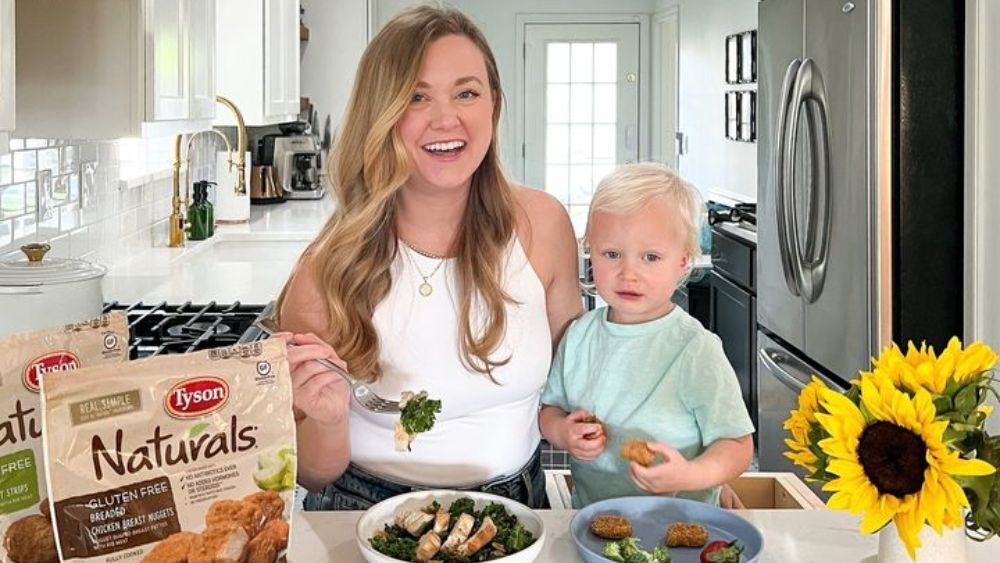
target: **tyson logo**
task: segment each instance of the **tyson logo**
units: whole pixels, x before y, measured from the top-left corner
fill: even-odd
[[[229,385],[220,378],[206,376],[184,380],[174,385],[170,390],[164,400],[166,412],[175,418],[181,419],[199,417],[219,409],[227,403],[229,396]]]
[[[33,392],[38,393],[40,390],[40,380],[43,375],[48,373],[65,371],[77,369],[80,367],[79,359],[74,355],[68,352],[54,352],[39,357],[29,362],[23,375],[23,383],[26,388]]]

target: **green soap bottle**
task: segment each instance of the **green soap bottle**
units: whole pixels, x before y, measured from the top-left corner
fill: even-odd
[[[187,231],[189,240],[199,241],[204,240],[210,237],[214,234],[214,211],[207,198],[209,181],[199,181],[194,183],[193,200],[188,209],[187,217],[188,225]]]

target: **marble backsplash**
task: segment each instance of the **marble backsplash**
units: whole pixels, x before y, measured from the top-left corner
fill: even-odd
[[[172,138],[93,141],[53,139],[11,139],[9,154],[0,155],[0,261],[20,257],[20,246],[33,242],[48,242],[52,247],[50,257],[76,258],[109,265],[150,247],[166,245],[166,222],[171,210],[171,182]],[[191,152],[190,181],[201,179],[215,180],[216,139],[202,136],[196,141]]]

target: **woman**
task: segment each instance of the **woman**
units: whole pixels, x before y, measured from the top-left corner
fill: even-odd
[[[501,111],[502,93],[495,60],[481,32],[459,11],[423,6],[399,14],[372,40],[362,57],[341,134],[331,158],[331,175],[339,207],[308,249],[278,303],[282,328],[293,333],[290,351],[298,422],[299,482],[310,490],[306,509],[363,509],[389,496],[421,488],[467,488],[496,492],[536,507],[545,505],[544,483],[539,460],[538,405],[554,347],[567,324],[581,312],[575,240],[566,210],[546,193],[510,184],[501,170],[496,133]],[[319,358],[334,358],[358,377],[368,379],[380,395],[396,399],[403,390],[425,390],[444,406],[432,431],[417,436],[410,452],[395,452],[392,428],[398,416],[368,412],[350,401],[346,383],[314,361]]]

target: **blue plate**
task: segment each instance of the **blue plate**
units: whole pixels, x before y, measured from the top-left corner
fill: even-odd
[[[575,514],[570,525],[570,531],[581,557],[588,563],[602,563],[610,561],[602,556],[604,546],[608,541],[593,534],[589,529],[591,519],[599,515],[622,515],[631,521],[634,533],[643,549],[651,552],[654,547],[664,545],[666,531],[669,525],[677,521],[701,524],[708,530],[709,542],[720,540],[737,540],[745,547],[740,559],[744,563],[757,562],[763,547],[763,537],[758,529],[745,519],[733,513],[705,503],[669,497],[642,496],[610,499],[589,505]],[[684,548],[674,547],[669,549],[672,563],[698,563],[701,548]]]

